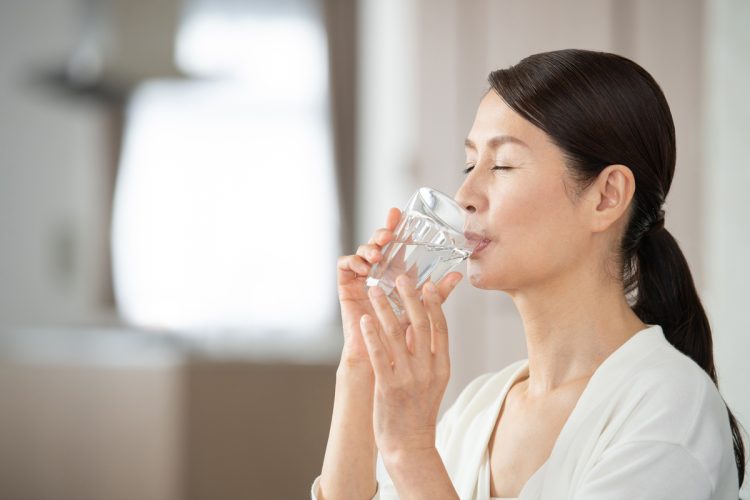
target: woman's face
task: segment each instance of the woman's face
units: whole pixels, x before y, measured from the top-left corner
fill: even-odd
[[[482,99],[466,142],[466,167],[472,167],[454,198],[469,211],[467,229],[492,241],[483,249],[469,258],[467,273],[473,286],[484,289],[511,291],[549,283],[566,273],[573,272],[587,260],[591,233],[581,221],[582,211],[574,202],[573,183],[566,175],[562,151],[550,141],[547,134],[524,119],[509,107],[493,90]]]

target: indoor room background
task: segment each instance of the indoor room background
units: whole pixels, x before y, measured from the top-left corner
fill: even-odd
[[[677,132],[677,171],[665,205],[666,225],[684,250],[712,326],[720,391],[742,425],[750,429],[750,320],[744,308],[750,297],[750,167],[746,148],[750,130],[750,3],[744,0],[61,0],[0,0],[0,500],[209,500],[305,498],[322,465],[332,409],[336,368],[342,344],[335,278],[337,256],[354,253],[384,221],[389,206],[401,207],[416,188],[426,185],[454,195],[462,181],[463,145],[491,70],[510,65],[533,53],[566,47],[617,52],[643,65],[663,87],[673,113]],[[440,411],[444,411],[472,378],[527,357],[522,325],[511,300],[502,293],[477,290],[463,282],[444,306],[450,329],[452,376]]]

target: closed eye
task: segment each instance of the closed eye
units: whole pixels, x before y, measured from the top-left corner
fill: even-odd
[[[503,166],[495,166],[491,169],[494,170],[508,170],[512,168],[513,167]],[[467,174],[473,170],[474,166],[472,165],[462,171],[465,174]]]

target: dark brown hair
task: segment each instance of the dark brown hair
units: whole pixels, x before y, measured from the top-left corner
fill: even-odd
[[[645,324],[660,324],[668,341],[704,369],[718,387],[713,357],[711,328],[697,292],[686,260],[677,242],[664,226],[663,205],[674,175],[676,156],[676,143],[673,119],[663,92],[651,75],[635,62],[616,54],[583,50],[568,49],[531,55],[510,68],[493,71],[489,76],[490,87],[516,112],[546,133],[564,154],[568,171],[580,192],[594,182],[602,170],[612,164],[626,165],[634,175],[636,188],[630,209],[629,221],[621,241],[619,251],[623,289],[633,310]],[[745,449],[737,421],[727,407],[740,486],[745,476]]]

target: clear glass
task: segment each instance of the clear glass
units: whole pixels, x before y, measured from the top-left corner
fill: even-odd
[[[394,232],[394,239],[383,248],[383,259],[372,267],[366,281],[365,287],[378,286],[384,291],[396,316],[402,316],[404,308],[395,285],[395,279],[402,274],[407,274],[416,284],[418,290],[428,279],[436,284],[449,272],[470,256],[477,243],[466,239],[464,233],[467,212],[449,196],[439,191],[423,186],[414,193],[403,210],[401,219]]]

